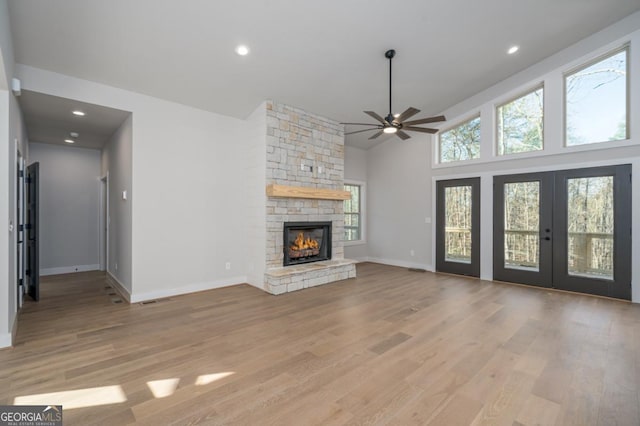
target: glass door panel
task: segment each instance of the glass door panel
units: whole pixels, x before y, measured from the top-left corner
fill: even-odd
[[[479,261],[480,189],[480,179],[476,178],[441,181],[437,182],[436,244],[436,271],[445,272],[479,277],[480,270]]]
[[[539,271],[539,249],[540,217],[539,213],[540,203],[540,182],[536,181],[504,183],[504,268]]]
[[[471,241],[472,219],[472,186],[454,186],[445,188],[445,260],[449,262],[458,262],[470,264],[471,260],[472,246]]]
[[[569,275],[613,280],[614,238],[614,215],[613,176],[603,176],[601,177],[573,178],[567,179],[567,221],[568,271]]]

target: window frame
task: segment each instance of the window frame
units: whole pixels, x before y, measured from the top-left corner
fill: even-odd
[[[437,150],[437,164],[448,165],[462,163],[467,163],[480,160],[482,157],[482,119],[481,112],[479,111],[472,115],[468,116],[462,120],[456,121],[456,124],[447,127],[443,129],[438,131],[436,148]],[[461,160],[442,161],[442,151],[441,138],[442,134],[462,126],[476,119],[480,119],[480,137],[478,141],[478,157]]]
[[[494,130],[495,134],[494,139],[494,157],[499,158],[507,158],[513,156],[530,155],[533,153],[541,153],[545,151],[545,133],[546,107],[545,82],[541,81],[525,90],[519,91],[516,95],[508,97],[507,99],[501,102],[494,104],[493,114],[494,116]],[[499,148],[500,144],[499,137],[500,136],[498,118],[499,116],[498,109],[517,100],[525,97],[541,89],[542,89],[543,96],[542,109],[542,135],[541,148],[538,150],[499,154],[500,149]]]
[[[351,246],[362,245],[367,243],[366,236],[366,182],[357,180],[345,179],[342,186],[350,185],[348,186],[357,186],[360,188],[359,193],[360,197],[359,204],[359,233],[360,239],[356,240],[348,240],[344,239],[344,246]],[[343,210],[343,218],[346,217],[347,212],[346,214]],[[346,225],[343,226],[346,228]]]
[[[631,139],[630,120],[631,99],[630,86],[631,82],[630,77],[630,43],[627,42],[616,48],[612,49],[578,65],[573,67],[562,73],[562,138],[563,136],[562,147],[565,149],[574,149],[577,147],[592,146],[600,144],[629,141]],[[598,141],[581,144],[569,145],[567,139],[567,78],[585,69],[620,53],[625,51],[625,70],[626,74],[625,79],[625,114],[626,134],[624,139]]]

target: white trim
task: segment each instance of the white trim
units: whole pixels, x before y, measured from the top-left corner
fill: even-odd
[[[371,259],[367,256],[363,256],[365,257],[357,257],[350,259],[353,260],[357,263],[369,262],[370,260]]]
[[[240,284],[247,283],[247,276],[238,276],[209,282],[196,283],[185,285],[185,286],[142,293],[133,293],[130,297],[130,303],[136,303],[144,301],[157,299],[180,295],[215,289]]]
[[[78,265],[61,267],[47,268],[42,268],[40,271],[40,276],[54,275],[71,273],[80,272],[93,271],[100,270],[100,264],[92,264],[90,265]]]
[[[432,265],[429,265],[412,262],[408,262],[400,260],[389,259],[370,257],[368,257],[367,260],[369,262],[382,264],[387,265],[400,267],[411,268],[423,269],[434,273],[434,269]]]
[[[4,334],[0,334],[0,348],[7,348],[12,346],[12,334],[10,333],[2,333]]]
[[[107,271],[106,274],[107,279],[109,282],[122,297],[129,303],[131,303],[131,296],[129,291],[111,272]]]

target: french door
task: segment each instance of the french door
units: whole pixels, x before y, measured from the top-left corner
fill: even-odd
[[[631,167],[627,165],[501,176],[494,177],[494,279],[631,300]]]
[[[436,271],[480,277],[480,258],[479,254],[480,236],[480,178],[474,178],[437,181],[436,207]]]

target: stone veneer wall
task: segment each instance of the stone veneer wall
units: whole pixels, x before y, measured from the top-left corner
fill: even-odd
[[[266,125],[267,129],[266,144],[266,183],[332,189],[343,189],[344,181],[344,140],[343,127],[338,122],[285,105],[270,101],[266,103]],[[337,276],[333,270],[326,273],[327,280],[323,279],[322,272],[314,268],[313,283],[305,283],[304,274],[297,273],[299,285],[285,289],[281,286],[288,284],[282,277],[282,271],[275,271],[281,277],[277,278],[268,271],[274,272],[274,268],[283,268],[283,223],[291,221],[332,221],[332,260],[344,260],[344,225],[343,202],[335,200],[320,200],[267,197],[266,208],[266,260],[265,289],[276,294],[313,285],[323,284],[334,278],[342,279],[355,275],[355,267],[351,264],[342,268]],[[300,168],[303,163],[306,169]]]

